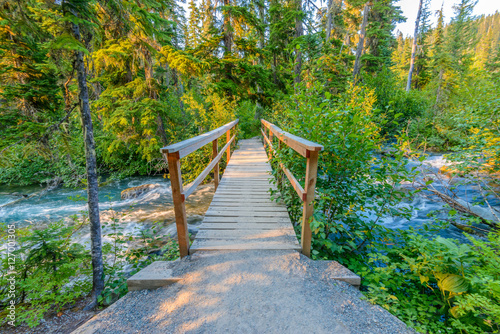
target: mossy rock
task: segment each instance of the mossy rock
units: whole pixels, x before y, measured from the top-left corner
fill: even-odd
[[[138,197],[142,195],[160,187],[162,186],[158,184],[145,184],[140,186],[124,189],[121,193],[121,199],[137,198]]]

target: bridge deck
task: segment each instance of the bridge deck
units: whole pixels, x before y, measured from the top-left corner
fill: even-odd
[[[271,250],[301,250],[298,242],[285,205],[271,200],[270,188],[277,189],[269,182],[271,178],[269,173],[271,169],[264,147],[258,139],[239,140],[240,148],[234,152],[227,167],[198,233],[190,249],[191,254],[197,251],[238,250],[252,249]]]

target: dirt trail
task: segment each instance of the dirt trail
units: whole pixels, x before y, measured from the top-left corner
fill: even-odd
[[[414,333],[406,325],[383,309],[360,299],[362,295],[358,290],[344,282],[328,279],[319,261],[312,261],[295,251],[260,251],[199,252],[178,262],[174,268],[174,276],[181,277],[181,281],[165,288],[132,292],[76,330],[75,334],[92,333],[329,333]]]

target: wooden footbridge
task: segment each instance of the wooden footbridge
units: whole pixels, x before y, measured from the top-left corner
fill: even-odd
[[[403,323],[383,309],[360,299],[362,293],[335,281],[343,281],[359,287],[361,278],[335,261],[312,261],[296,251],[309,255],[311,246],[310,220],[312,213],[319,152],[322,146],[294,136],[263,120],[262,138],[265,144],[259,139],[240,140],[238,147],[231,156],[231,149],[236,137],[237,120],[208,133],[161,149],[168,159],[181,257],[194,253],[188,260],[172,261],[156,261],[126,280],[130,293],[77,329],[73,334],[114,333],[269,333],[302,333],[306,332],[335,334],[354,333],[411,333]],[[185,200],[212,171],[214,171],[215,194],[194,241],[189,245],[185,206]],[[274,188],[270,165],[276,168],[277,182],[284,182],[286,176],[304,203],[300,246],[284,205],[271,199],[270,189]],[[182,184],[180,159],[212,142],[213,159],[199,176],[185,189]],[[303,186],[278,160],[279,147],[289,146],[308,160]],[[221,180],[219,176],[219,163],[226,153],[228,162]],[[222,135],[224,147],[219,152],[218,143]]]
[[[259,139],[240,140],[238,149],[231,156],[231,146],[235,144],[237,120],[212,131],[162,149],[169,163],[178,237],[181,257],[194,253],[187,261],[156,261],[126,280],[130,293],[77,329],[73,334],[114,333],[268,333],[302,333],[306,332],[335,334],[354,333],[411,333],[403,323],[383,309],[360,299],[361,292],[333,282],[340,280],[359,287],[360,278],[335,261],[313,261],[299,254],[297,250],[309,256],[311,245],[310,219],[312,214],[319,152],[322,146],[294,136],[263,120],[262,138],[265,144]],[[192,245],[189,244],[185,205],[185,200],[213,170],[216,192]],[[299,245],[285,206],[272,200],[269,190],[274,187],[269,160],[272,156],[272,165],[276,167],[277,183],[287,177],[303,202],[301,241]],[[199,176],[185,189],[182,183],[180,160],[187,155],[212,142],[213,159]],[[278,161],[276,152],[285,144],[307,159],[307,167],[303,185]],[[219,176],[219,163],[226,153],[228,162],[221,180]],[[225,144],[220,151],[218,147],[219,139]],[[150,291],[132,292],[146,289]]]
[[[318,155],[323,146],[290,134],[265,120],[261,120],[263,139],[269,153],[268,156],[262,142],[257,138],[239,141],[239,147],[231,156],[231,146],[235,144],[238,119],[219,128],[196,137],[162,148],[168,162],[180,252],[181,257],[200,251],[235,250],[298,250],[309,257],[311,245],[311,230],[309,224],[313,211],[314,192],[317,175]],[[307,159],[307,164],[304,188],[297,180],[281,163],[280,166],[303,202],[303,213],[301,239],[301,246],[298,242],[285,205],[271,199],[271,189],[278,190],[272,182],[270,159],[275,151],[275,147],[285,144]],[[213,199],[192,245],[189,242],[185,205],[185,200],[206,178],[212,171],[216,190]],[[212,142],[212,160],[204,170],[191,184],[188,189],[183,189],[180,159]],[[221,180],[219,178],[219,162],[225,153],[227,157],[227,165]],[[219,152],[218,145],[219,139],[225,135],[225,145]]]

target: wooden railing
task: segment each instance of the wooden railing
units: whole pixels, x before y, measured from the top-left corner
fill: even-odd
[[[310,257],[312,232],[310,226],[310,220],[312,216],[314,208],[312,202],[314,201],[316,180],[317,180],[318,159],[319,153],[324,147],[321,145],[304,139],[286,132],[275,125],[261,118],[262,127],[261,131],[265,141],[264,145],[268,144],[270,160],[273,154],[277,154],[273,146],[273,137],[278,138],[278,149],[283,143],[307,159],[305,182],[304,189],[291,172],[280,162],[279,165],[295,190],[299,196],[303,203],[303,211],[301,237],[301,246],[303,255]],[[269,132],[269,136],[266,135],[266,128]]]
[[[209,174],[212,169],[214,172],[215,191],[219,184],[219,162],[226,151],[228,163],[230,159],[231,151],[230,145],[234,142],[236,135],[236,130],[231,138],[231,130],[235,128],[239,121],[237,118],[236,120],[229,123],[216,129],[193,138],[162,148],[161,151],[167,159],[170,176],[174,209],[180,254],[181,258],[187,256],[189,252],[189,239],[185,206],[185,201]],[[212,141],[212,160],[202,172],[197,176],[188,189],[184,190],[182,182],[180,159],[196,151]],[[226,133],[226,144],[219,153],[218,149],[218,139]]]

